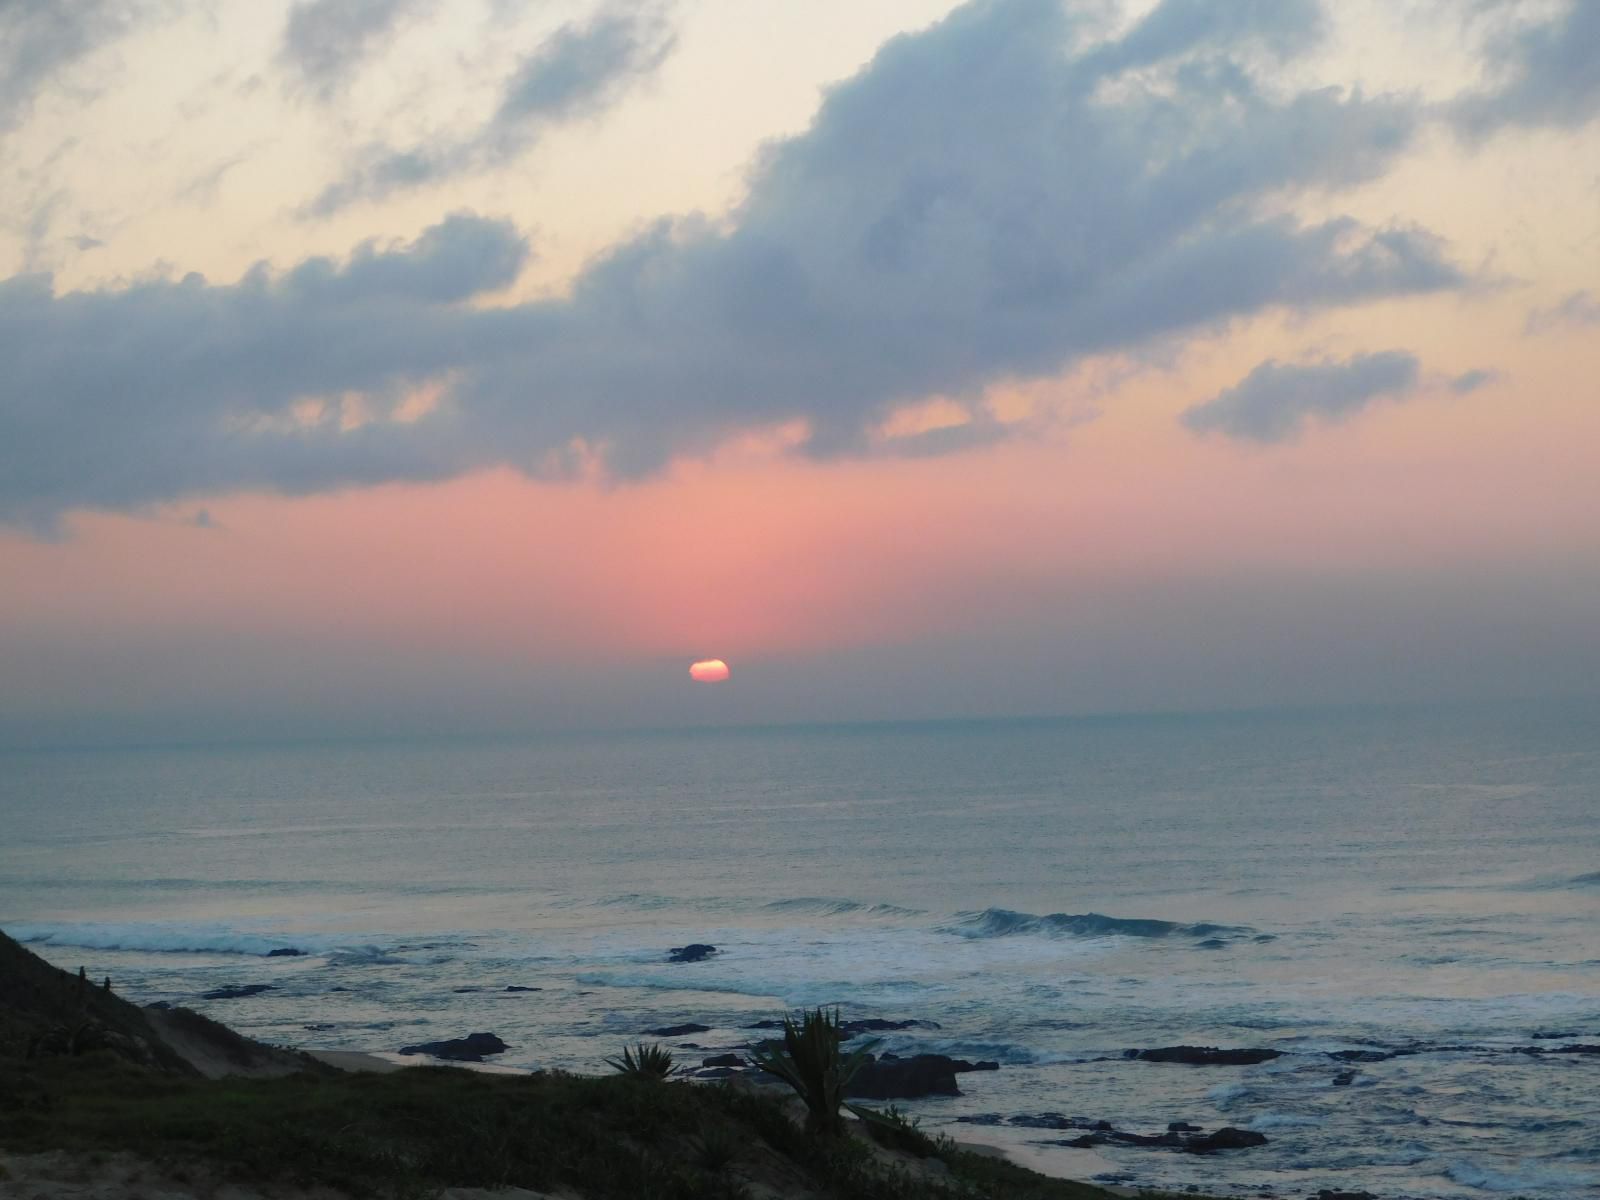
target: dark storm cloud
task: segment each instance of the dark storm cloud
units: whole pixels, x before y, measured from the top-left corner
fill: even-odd
[[[1484,89],[1464,95],[1453,107],[1452,115],[1459,129],[1469,137],[1482,137],[1507,127],[1548,126],[1575,130],[1600,116],[1600,4],[1593,0],[1570,0],[1552,16],[1529,23],[1495,24],[1486,40],[1484,57],[1489,83]],[[1490,6],[1497,19],[1516,18],[1522,5],[1512,3]]]
[[[523,60],[507,84],[496,112],[484,126],[465,138],[400,150],[383,146],[369,148],[349,172],[321,192],[308,209],[309,216],[325,216],[358,201],[377,200],[395,192],[502,164],[522,153],[549,126],[594,115],[617,101],[631,85],[655,71],[673,47],[673,36],[660,11],[647,5],[605,11],[587,23],[563,26]]]
[[[12,130],[26,117],[37,94],[66,69],[103,44],[127,32],[143,6],[126,0],[0,0],[0,135]]]
[[[1411,353],[1392,350],[1356,356],[1342,362],[1287,364],[1269,360],[1254,368],[1241,382],[1183,413],[1182,422],[1197,433],[1220,433],[1230,437],[1266,443],[1289,442],[1300,435],[1308,421],[1338,422],[1354,415],[1380,397],[1395,397],[1413,389],[1417,385],[1420,364]]]
[[[432,6],[432,0],[299,0],[288,16],[279,53],[280,61],[290,68],[320,100],[329,101],[344,87],[352,73],[391,38],[405,18],[419,14]]]
[[[1137,26],[1139,75],[1120,74],[1052,0],[995,0],[966,6],[929,31],[893,39],[857,77],[831,90],[808,131],[768,149],[752,176],[747,201],[725,222],[664,220],[587,266],[566,297],[495,309],[461,303],[510,279],[526,250],[509,228],[461,215],[407,248],[366,248],[344,265],[317,259],[280,274],[261,266],[232,286],[192,280],[55,296],[47,279],[19,277],[0,287],[0,518],[41,522],[74,505],[123,507],[244,487],[305,491],[387,480],[433,479],[497,463],[543,473],[590,455],[614,476],[641,475],[736,432],[803,420],[815,455],[862,453],[897,405],[938,393],[970,406],[975,423],[893,448],[919,454],[990,440],[1004,431],[983,417],[982,390],[998,381],[1048,376],[1085,357],[1208,332],[1269,307],[1303,311],[1464,285],[1436,239],[1416,228],[1371,229],[1345,217],[1304,223],[1282,213],[1282,197],[1306,189],[1333,190],[1379,175],[1406,144],[1419,118],[1409,102],[1322,90],[1283,94],[1225,55],[1203,21],[1157,39]],[[428,380],[446,389],[437,410],[418,421],[288,421],[298,399],[364,393],[381,415],[406,388]],[[541,111],[571,90],[550,84],[534,105]]]

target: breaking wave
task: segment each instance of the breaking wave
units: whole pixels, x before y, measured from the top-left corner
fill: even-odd
[[[1256,931],[1248,927],[1206,923],[1186,924],[1158,919],[1120,918],[1097,913],[1073,914],[1057,913],[1042,916],[996,908],[990,908],[977,912],[957,913],[955,924],[945,930],[969,938],[992,938],[1022,935],[1041,935],[1057,937],[1133,937],[1158,939],[1176,936],[1218,941],[1230,938],[1253,936]]]

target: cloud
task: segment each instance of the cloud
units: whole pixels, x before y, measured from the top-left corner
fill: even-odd
[[[1563,328],[1582,328],[1600,324],[1600,302],[1590,290],[1578,290],[1569,294],[1552,308],[1531,310],[1526,320],[1524,332],[1529,335],[1546,333]]]
[[[1257,366],[1238,384],[1183,412],[1182,423],[1199,434],[1219,433],[1229,437],[1266,443],[1282,443],[1297,439],[1310,419],[1333,424],[1357,414],[1378,398],[1399,396],[1415,388],[1420,373],[1417,357],[1404,351],[1390,350],[1334,361],[1306,364],[1284,364],[1271,359]]]
[[[1447,385],[1451,391],[1457,394],[1468,394],[1500,379],[1500,372],[1492,369],[1475,368],[1448,379]]]
[[[1186,37],[1143,38],[1139,72],[1124,72],[1054,0],[990,0],[965,6],[928,31],[891,40],[857,76],[830,91],[809,130],[769,147],[752,173],[745,203],[725,220],[666,219],[614,247],[580,273],[567,296],[499,308],[473,301],[512,279],[529,251],[509,226],[461,214],[405,247],[365,247],[343,263],[317,258],[280,272],[261,265],[231,286],[193,278],[58,295],[41,276],[0,282],[0,519],[40,523],[73,506],[125,508],[248,487],[297,493],[392,480],[437,479],[494,464],[542,474],[593,465],[614,477],[642,476],[740,433],[802,423],[811,455],[951,451],[1005,434],[981,403],[994,384],[1053,376],[1092,356],[1166,346],[1271,308],[1302,312],[1466,285],[1437,239],[1416,228],[1371,229],[1347,217],[1302,222],[1285,213],[1285,198],[1312,188],[1325,195],[1381,174],[1408,142],[1419,116],[1407,100],[1268,87],[1197,24]],[[975,414],[972,424],[885,446],[880,431],[899,407],[942,395]]]
[[[30,112],[35,97],[64,71],[102,45],[118,37],[132,27],[138,6],[114,0],[5,0],[0,5],[0,136],[15,128]]]
[[[495,114],[468,136],[406,149],[381,146],[369,147],[346,174],[325,188],[306,209],[309,216],[327,216],[355,202],[377,200],[404,189],[431,184],[464,173],[488,169],[517,158],[551,125],[593,116],[615,103],[632,85],[653,72],[665,60],[675,41],[661,10],[646,4],[605,10],[586,24],[566,24],[523,60],[506,85]]]
[[[1574,130],[1600,117],[1600,4],[1595,0],[1569,0],[1553,16],[1541,21],[1508,24],[1496,22],[1483,54],[1492,86],[1467,94],[1457,101],[1451,114],[1458,129],[1469,138],[1482,138],[1505,128],[1547,126]],[[1519,14],[1519,6],[1503,5],[1514,23]]]
[[[391,39],[404,19],[421,14],[432,5],[432,0],[301,0],[292,8],[285,26],[278,59],[295,74],[318,100],[329,101],[343,89],[352,73]]]

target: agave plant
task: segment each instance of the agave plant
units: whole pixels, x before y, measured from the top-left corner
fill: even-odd
[[[842,1034],[838,1009],[830,1013],[820,1008],[800,1014],[800,1021],[785,1016],[782,1044],[773,1043],[751,1051],[751,1065],[786,1082],[802,1098],[808,1112],[807,1129],[814,1133],[834,1135],[844,1130],[839,1110],[851,1081],[870,1060],[878,1038],[847,1054],[841,1049]]]
[[[658,1044],[647,1045],[641,1042],[634,1048],[625,1046],[620,1058],[610,1058],[605,1061],[618,1072],[635,1077],[661,1079],[669,1076],[674,1064],[674,1058],[670,1051]]]

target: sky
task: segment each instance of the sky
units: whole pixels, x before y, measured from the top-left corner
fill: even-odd
[[[1595,0],[968,0],[633,0],[0,0],[0,744],[35,745],[511,732],[527,729],[1271,707],[1594,694],[1600,674],[1600,55]],[[692,683],[690,662],[727,661],[727,683]]]

